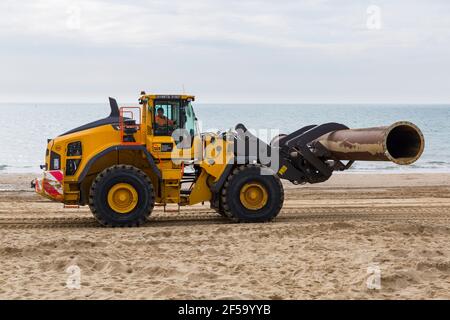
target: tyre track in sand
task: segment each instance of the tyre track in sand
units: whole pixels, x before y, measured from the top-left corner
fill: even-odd
[[[374,221],[388,221],[392,222],[410,220],[450,220],[450,207],[421,207],[417,206],[413,207],[378,207],[374,208],[362,207],[327,207],[306,208],[289,208],[283,209],[279,215],[272,223],[293,222],[339,222],[355,220]],[[94,217],[85,216],[81,217],[28,217],[12,218],[0,217],[0,229],[35,229],[82,228],[101,228]],[[150,220],[140,227],[158,227],[215,224],[234,224],[227,219],[219,216],[214,211],[202,209],[198,210],[181,211],[180,213],[171,213],[155,212],[154,216],[151,216]]]

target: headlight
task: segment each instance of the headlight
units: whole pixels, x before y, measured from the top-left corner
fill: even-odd
[[[81,156],[82,154],[82,148],[80,140],[75,142],[69,143],[67,149],[67,156]]]
[[[50,170],[60,170],[60,165],[61,159],[60,155],[52,151],[50,155]]]

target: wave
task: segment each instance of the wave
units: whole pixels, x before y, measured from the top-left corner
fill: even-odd
[[[371,172],[380,171],[396,173],[397,172],[437,172],[435,173],[444,172],[450,172],[450,163],[443,161],[432,161],[428,162],[422,162],[417,164],[413,164],[405,166],[401,166],[393,164],[387,163],[386,164],[378,162],[374,163],[355,163],[355,165],[350,168],[350,171],[355,172]]]
[[[392,165],[379,163],[368,164],[370,163],[357,163],[348,170],[344,171],[350,173],[423,173],[450,173],[450,163],[442,161],[434,161],[435,163],[430,162],[405,166]],[[43,171],[37,167],[23,166],[22,167],[6,165],[0,165],[0,173],[33,174],[39,174]]]

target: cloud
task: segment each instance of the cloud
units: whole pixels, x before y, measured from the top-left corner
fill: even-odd
[[[276,1],[272,2],[260,1],[129,1],[124,2],[114,1],[27,0],[19,2],[7,1],[1,3],[0,28],[0,37],[5,38],[19,36],[24,37],[51,38],[83,44],[106,46],[127,46],[144,47],[185,44],[206,45],[220,41],[242,45],[267,46],[285,48],[314,48],[326,51],[338,50],[346,52],[363,50],[382,45],[416,45],[431,33],[437,33],[435,37],[436,41],[444,41],[450,29],[450,22],[438,12],[423,4],[408,4],[405,0],[396,5],[384,1],[382,6],[385,25],[385,29],[377,33],[365,29],[367,4],[344,1]],[[425,19],[414,17],[415,13],[426,15],[426,11],[432,14]],[[71,21],[78,22],[79,28],[70,27]],[[405,10],[412,10],[409,15]]]
[[[443,0],[428,2],[416,0],[407,1],[295,0],[268,1],[258,0],[204,0],[111,1],[93,0],[3,0],[0,4],[0,31],[2,71],[0,77],[0,99],[16,99],[24,87],[42,99],[98,99],[108,92],[133,92],[150,87],[155,90],[168,91],[185,86],[200,92],[211,101],[232,101],[277,100],[280,95],[286,100],[336,100],[355,96],[370,100],[381,96],[383,100],[395,99],[396,91],[402,92],[402,100],[410,91],[431,98],[446,99],[448,77],[444,73],[450,66],[450,4]],[[366,25],[368,5],[380,6],[383,21],[381,30],[369,30]]]

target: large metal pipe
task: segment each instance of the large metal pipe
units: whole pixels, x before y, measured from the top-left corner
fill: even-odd
[[[316,140],[328,150],[333,158],[341,160],[357,160],[380,161],[391,161],[397,164],[405,165],[415,162],[421,155],[424,149],[424,138],[422,133],[418,127],[412,123],[404,121],[400,121],[386,127],[380,127],[340,130],[332,132],[322,136]]]

